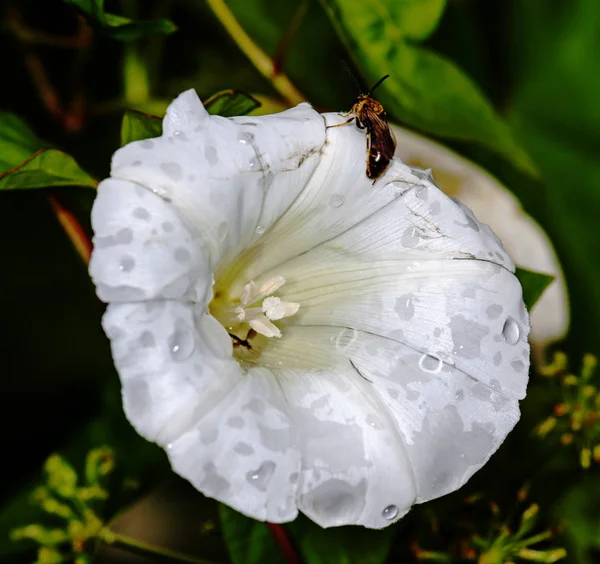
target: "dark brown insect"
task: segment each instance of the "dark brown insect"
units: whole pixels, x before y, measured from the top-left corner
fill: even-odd
[[[367,146],[367,159],[366,174],[369,179],[373,179],[373,184],[385,171],[394,155],[396,147],[396,140],[386,118],[386,113],[381,103],[371,97],[373,91],[390,75],[386,75],[377,82],[371,89],[368,94],[359,94],[350,112],[341,116],[345,117],[352,116],[345,122],[331,127],[336,127],[348,124],[355,120],[358,128],[366,130]]]

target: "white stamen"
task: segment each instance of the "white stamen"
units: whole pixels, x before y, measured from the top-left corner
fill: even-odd
[[[299,308],[299,304],[292,302],[283,302],[280,298],[271,296],[264,300],[262,306],[262,310],[270,320],[278,320],[295,314]]]
[[[254,281],[250,281],[249,283],[245,285],[240,296],[240,300],[243,305],[248,305],[256,301],[257,287]]]
[[[248,323],[256,332],[268,337],[281,337],[281,331],[270,321],[280,319],[294,315],[299,310],[300,304],[293,302],[286,302],[275,296],[270,296],[285,284],[285,278],[281,276],[275,276],[258,287],[255,282],[251,281],[244,286],[240,298],[241,305],[234,308],[233,313],[238,321]],[[261,307],[246,307],[259,301],[263,300]]]
[[[270,337],[274,337],[278,338],[281,337],[281,332],[265,315],[261,315],[249,321],[249,326],[258,333],[270,338]]]
[[[259,289],[259,299],[269,296],[275,292],[287,282],[283,276],[276,276],[263,283]]]

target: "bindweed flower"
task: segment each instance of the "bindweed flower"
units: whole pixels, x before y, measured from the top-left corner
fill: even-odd
[[[491,230],[476,220],[468,208],[444,195],[425,174],[395,159],[374,186],[365,174],[365,135],[353,125],[327,128],[344,120],[336,114],[319,114],[306,103],[273,116],[228,118],[209,116],[193,90],[181,94],[167,110],[162,137],[130,144],[114,153],[111,176],[100,184],[93,211],[94,249],[90,269],[99,297],[109,304],[103,322],[123,387],[124,409],[140,435],[165,447],[173,469],[202,492],[256,519],[278,522],[292,521],[300,510],[323,527],[354,524],[380,529],[402,517],[414,505],[454,491],[489,459],[519,418],[518,400],[525,396],[529,368],[528,318],[512,262]]]

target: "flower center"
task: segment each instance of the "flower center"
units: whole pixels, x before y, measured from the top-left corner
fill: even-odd
[[[225,291],[215,288],[215,295],[209,306],[211,314],[225,327],[233,341],[234,355],[239,361],[249,362],[256,361],[257,356],[270,338],[280,338],[282,334],[281,330],[274,322],[294,315],[300,307],[298,303],[284,301],[274,295],[286,282],[282,276],[275,276],[259,286],[252,280],[244,286],[239,297],[230,297]]]

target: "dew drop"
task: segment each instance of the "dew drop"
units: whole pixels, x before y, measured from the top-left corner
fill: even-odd
[[[401,237],[401,242],[405,247],[410,248],[415,248],[419,243],[419,236],[418,231],[416,227],[407,227]]]
[[[335,339],[335,345],[338,350],[343,350],[349,347],[355,340],[357,336],[357,331],[353,328],[345,328],[339,333]]]
[[[251,471],[246,474],[246,480],[260,491],[266,491],[268,485],[274,473],[276,466],[275,462],[271,461],[265,461],[260,465],[258,469]]]
[[[168,344],[171,356],[175,362],[182,362],[190,358],[195,348],[195,338],[192,330],[184,320],[180,319],[175,322],[175,330],[168,339]]]
[[[460,401],[464,399],[464,392],[461,388],[461,390],[457,390],[457,391],[455,395],[455,399]]]
[[[399,511],[397,506],[392,504],[393,505],[389,505],[383,509],[382,513],[382,517],[387,520],[392,520],[397,517]]]
[[[174,131],[173,136],[179,140],[182,141],[187,141],[187,137],[185,133],[182,131]]]
[[[334,208],[338,208],[342,206],[345,200],[344,196],[340,194],[333,194],[329,199],[329,205]]]
[[[119,265],[119,269],[123,272],[129,272],[133,269],[135,265],[135,261],[131,256],[127,255],[124,255],[120,260]]]
[[[518,324],[512,317],[508,317],[504,324],[502,331],[502,335],[507,343],[514,345],[519,341],[520,333],[520,329]]]
[[[426,372],[433,373],[438,373],[442,370],[443,363],[441,359],[435,355],[428,354],[424,354],[420,359],[418,364],[421,369]]]
[[[255,230],[257,234],[261,235],[261,234],[265,233],[266,229],[264,226],[260,225],[258,225]]]

